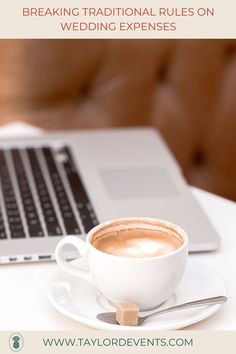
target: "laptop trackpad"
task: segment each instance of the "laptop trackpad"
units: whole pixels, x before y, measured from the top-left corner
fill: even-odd
[[[153,166],[149,166],[145,167],[135,167],[113,168],[106,168],[100,169],[100,175],[104,184],[106,190],[110,198],[115,199],[151,198],[160,197],[173,197],[178,195],[178,191],[175,186],[171,179],[170,174],[163,167]]]

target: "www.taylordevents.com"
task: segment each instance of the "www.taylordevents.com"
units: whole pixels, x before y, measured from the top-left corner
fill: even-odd
[[[193,347],[194,343],[193,338],[177,337],[179,338],[168,338],[164,337],[146,338],[145,337],[139,338],[118,338],[114,337],[110,338],[94,338],[90,337],[86,338],[55,338],[57,337],[49,338],[42,338],[43,345],[46,347],[169,347]]]

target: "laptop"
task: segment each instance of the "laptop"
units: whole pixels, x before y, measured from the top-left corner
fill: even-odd
[[[115,218],[137,216],[153,217],[170,221],[184,228],[190,237],[190,252],[211,251],[219,247],[219,236],[191,192],[176,161],[158,132],[150,128],[118,129],[56,133],[49,133],[38,137],[1,141],[0,146],[0,264],[53,260],[56,245],[62,237],[72,234],[84,239],[89,230],[99,223]],[[75,252],[68,249],[65,254],[69,258],[74,258]]]

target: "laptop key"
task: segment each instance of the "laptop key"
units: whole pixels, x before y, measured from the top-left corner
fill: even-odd
[[[80,234],[81,232],[78,224],[76,220],[69,200],[59,172],[55,162],[53,154],[50,148],[44,147],[42,149],[49,172],[51,180],[54,190],[55,194],[61,214],[65,227],[67,234]],[[62,209],[67,205],[67,210]]]
[[[0,239],[6,239],[7,237],[6,238],[6,233],[4,232],[0,232]]]
[[[37,191],[38,195],[46,226],[47,230],[49,236],[60,236],[63,234],[57,218],[47,186],[35,151],[33,148],[28,148],[27,151],[28,156]],[[54,219],[49,219],[51,215]],[[33,227],[32,222],[30,227]],[[29,210],[32,212],[34,210]]]
[[[5,202],[6,216],[7,216],[11,238],[22,238],[26,237],[19,210],[18,204],[17,203],[15,194],[12,183],[7,164],[5,155],[3,150],[0,150],[0,177],[1,181],[3,198]],[[12,212],[14,213],[14,217],[12,217]],[[17,227],[17,232],[16,230]]]
[[[28,179],[26,174],[22,159],[19,150],[15,149],[12,149],[11,152],[14,164],[15,171],[18,185],[22,201],[24,211],[28,229],[30,237],[40,237],[44,236],[43,230],[41,225],[35,204],[32,194]],[[34,214],[34,218],[35,222],[32,226],[31,220],[31,216],[32,212]]]
[[[11,238],[14,239],[26,237],[21,233],[23,232],[17,231],[11,231]]]
[[[6,239],[7,237],[5,228],[4,221],[2,215],[1,206],[0,208],[0,239]]]
[[[63,152],[67,158],[63,164],[65,172],[67,176],[76,205],[78,210],[86,233],[87,233],[95,226],[99,223],[96,214],[87,194],[74,162],[72,155],[68,147],[64,147]]]

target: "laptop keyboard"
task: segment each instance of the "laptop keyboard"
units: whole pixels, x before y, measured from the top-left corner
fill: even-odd
[[[28,179],[26,174],[21,156],[18,150],[14,149],[12,152],[12,156],[15,169],[16,179],[17,177],[17,182],[20,194],[22,198],[22,204],[25,217],[28,228],[29,234],[33,237],[39,237],[43,235],[43,230],[39,218],[36,207],[30,187]]]
[[[0,149],[0,241],[9,238],[16,239],[30,237],[49,237],[67,235],[80,235],[87,232],[98,223],[97,217],[73,159],[69,146],[62,146],[58,148],[53,148],[48,146],[36,147],[29,146],[20,149],[14,148],[10,149],[8,148]]]
[[[27,152],[30,164],[31,169],[35,183],[37,193],[46,226],[47,232],[49,236],[59,236],[63,234],[53,205],[45,179],[43,175],[42,170],[38,161],[35,149],[31,148],[26,150]]]
[[[12,238],[18,238],[25,237],[25,233],[17,201],[9,171],[4,153],[0,150],[0,175],[1,183],[3,198],[5,204],[5,208],[10,234]]]
[[[1,210],[0,211],[0,239],[6,239],[7,237],[5,228],[2,215]]]
[[[51,178],[52,185],[54,190],[57,201],[64,223],[67,234],[80,234],[81,232],[79,226],[77,222],[68,197],[64,186],[58,170],[53,157],[52,151],[48,148],[43,148],[43,152]]]

